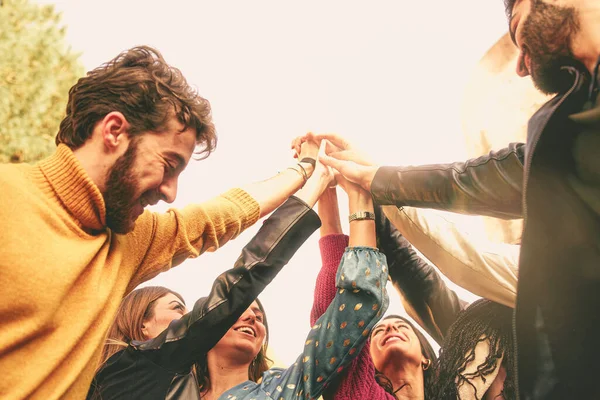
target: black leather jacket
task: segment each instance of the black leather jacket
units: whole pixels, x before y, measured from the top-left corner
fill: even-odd
[[[96,375],[87,398],[107,400],[120,399],[170,400],[179,399],[200,399],[198,386],[191,372],[192,366],[215,345],[291,258],[308,237],[321,225],[316,213],[301,200],[291,197],[268,218],[255,236],[243,249],[233,268],[218,276],[208,296],[197,301],[190,313],[175,321],[155,339],[145,342],[135,342],[110,358]]]
[[[434,208],[456,212],[487,215],[502,218],[524,218],[515,323],[520,399],[568,399],[600,398],[600,387],[596,384],[597,364],[600,354],[596,335],[600,326],[600,103],[597,99],[598,76],[592,80],[586,70],[565,66],[564,71],[574,77],[571,89],[549,101],[530,119],[527,144],[512,144],[507,148],[464,163],[397,168],[380,167],[371,185],[372,195],[377,203]]]
[[[394,286],[400,293],[404,307],[411,317],[417,321],[438,344],[442,345],[444,336],[459,314],[469,304],[462,300],[448,287],[434,267],[418,255],[409,243],[382,212],[380,207],[375,207],[376,219],[377,241],[380,251],[385,254],[388,264],[389,276]]]

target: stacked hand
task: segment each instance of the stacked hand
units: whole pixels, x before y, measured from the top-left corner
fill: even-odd
[[[325,154],[326,141],[320,142],[305,139],[306,136],[301,136],[294,139],[292,143],[292,147],[294,150],[294,157],[298,159],[299,161],[307,157],[317,160],[316,162],[313,174],[317,178],[322,178],[328,182],[328,186],[335,185],[335,177],[332,169],[321,162],[322,158]]]
[[[292,148],[299,152],[305,142],[321,143],[324,141],[327,143],[325,153],[320,156],[320,160],[323,164],[332,168],[343,177],[350,182],[360,185],[363,189],[370,191],[371,183],[378,168],[372,161],[349,142],[340,136],[335,134],[330,133],[320,134],[309,133],[304,136],[294,139],[292,143]]]

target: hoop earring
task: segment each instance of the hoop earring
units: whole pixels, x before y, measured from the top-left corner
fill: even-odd
[[[430,367],[432,363],[431,359],[424,359],[426,360],[422,361],[422,367],[424,371],[428,370]]]

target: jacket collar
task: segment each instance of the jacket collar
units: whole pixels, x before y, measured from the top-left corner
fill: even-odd
[[[60,143],[55,154],[39,162],[38,166],[62,203],[63,207],[76,219],[85,230],[94,231],[104,230],[106,226],[105,219],[105,204],[101,192],[88,175],[68,146]]]

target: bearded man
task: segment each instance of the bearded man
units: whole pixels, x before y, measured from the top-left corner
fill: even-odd
[[[345,140],[335,135],[311,135],[312,139],[328,139],[337,146],[323,162],[371,192],[376,202],[383,205],[425,207],[463,213],[524,219],[515,321],[518,388],[522,399],[579,399],[600,397],[600,386],[596,384],[597,364],[600,354],[597,337],[600,326],[600,168],[600,102],[598,98],[600,41],[600,2],[593,0],[505,0],[511,35],[520,52],[517,68],[519,76],[530,75],[539,90],[556,96],[546,103],[529,121],[527,143],[513,143],[506,148],[472,160],[450,164],[401,167],[380,167],[372,165]]]
[[[161,200],[170,203],[176,198],[178,178],[195,152],[206,157],[215,148],[216,136],[209,103],[189,86],[179,70],[168,65],[158,51],[148,47],[138,47],[126,51],[83,77],[70,90],[66,114],[56,138],[57,153],[35,165],[0,165],[0,186],[4,194],[0,197],[0,286],[2,290],[0,305],[0,399],[76,399],[85,397],[99,359],[104,338],[123,296],[140,284],[190,257],[219,248],[279,205],[306,182],[314,167],[314,158],[301,156],[298,164],[266,181],[231,190],[207,202],[160,214],[143,210]],[[307,155],[316,155],[316,146],[309,147]]]

